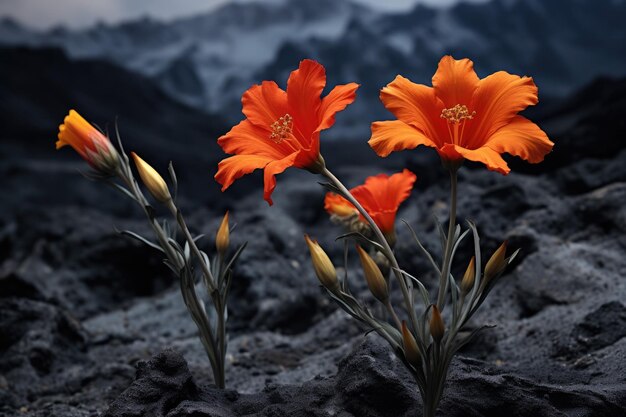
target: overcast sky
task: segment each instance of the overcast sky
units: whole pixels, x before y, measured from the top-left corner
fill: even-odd
[[[75,28],[90,26],[97,21],[116,22],[122,20],[127,20],[147,15],[165,20],[210,10],[231,0],[0,0],[0,16],[4,17],[9,16],[29,26],[42,29],[61,24]],[[418,2],[431,5],[448,6],[459,0],[354,0],[379,9],[394,10],[405,10],[410,8]],[[483,0],[469,0],[473,1],[485,1]]]

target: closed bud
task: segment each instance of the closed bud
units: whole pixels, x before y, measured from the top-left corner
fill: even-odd
[[[431,310],[432,310],[431,317],[429,325],[430,331],[432,337],[437,343],[441,342],[445,332],[445,325],[443,319],[437,306],[433,304]]]
[[[475,280],[475,257],[472,258],[466,270],[461,283],[461,289],[463,294],[467,294],[473,288]]]
[[[118,153],[108,138],[96,128],[90,124],[79,114],[74,110],[70,110],[68,115],[65,118],[63,124],[59,126],[58,139],[56,143],[56,150],[68,145],[80,154],[82,158],[88,162],[90,166],[102,174],[109,175],[114,175],[119,166],[120,162]]]
[[[305,233],[304,237],[310,251],[313,266],[318,279],[325,288],[334,293],[338,293],[340,289],[339,282],[338,282],[336,270],[329,257],[317,242],[317,241],[311,239]]]
[[[503,271],[507,264],[505,258],[507,246],[507,241],[504,241],[500,246],[493,254],[485,266],[484,275],[485,282],[487,282],[496,276]]]
[[[408,328],[405,321],[402,321],[402,331],[403,345],[405,357],[408,362],[416,368],[421,367],[421,360],[419,351],[417,343],[413,335]]]
[[[142,181],[152,196],[158,201],[162,203],[165,203],[171,200],[171,196],[167,184],[157,171],[146,162],[133,152],[131,152],[135,164]]]
[[[229,226],[229,215],[228,210],[223,218],[219,228],[216,235],[216,247],[219,254],[223,256],[227,251],[230,243],[229,238],[230,231]]]
[[[383,304],[387,303],[389,297],[387,284],[380,269],[375,262],[364,249],[357,245],[357,248],[368,287],[373,295],[377,299]]]

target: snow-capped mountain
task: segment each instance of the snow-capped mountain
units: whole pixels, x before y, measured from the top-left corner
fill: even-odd
[[[417,6],[410,12],[401,14],[385,14],[345,0],[277,0],[269,2],[241,1],[230,3],[212,12],[167,23],[146,19],[115,25],[98,25],[87,30],[73,31],[60,28],[43,33],[30,31],[12,21],[0,21],[0,44],[40,46],[59,46],[74,58],[104,58],[154,79],[169,94],[181,101],[222,115],[233,120],[240,118],[240,95],[252,84],[270,78],[282,83],[303,57],[319,59],[327,68],[330,84],[354,81],[363,84],[357,102],[342,117],[348,130],[352,124],[368,127],[363,121],[385,116],[385,111],[377,100],[379,89],[400,72],[417,82],[428,83],[442,54],[473,58],[480,75],[502,69],[534,76],[543,97],[562,95],[600,75],[625,75],[626,68],[626,3],[620,0],[496,0],[482,4],[462,4],[446,9]]]

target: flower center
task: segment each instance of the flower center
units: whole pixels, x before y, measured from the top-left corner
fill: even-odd
[[[458,104],[451,108],[444,108],[441,113],[440,117],[447,120],[452,124],[456,124],[460,123],[465,120],[469,120],[473,119],[476,113],[475,111],[470,113],[466,105]]]
[[[271,126],[272,132],[268,138],[276,143],[280,143],[286,139],[290,137],[293,131],[293,118],[288,113],[276,120]]]
[[[466,105],[457,104],[450,108],[444,108],[441,113],[440,118],[448,120],[448,130],[450,135],[450,139],[453,144],[462,144],[462,140],[465,127],[465,121],[473,119],[476,114],[475,110],[470,113]],[[462,129],[459,129],[460,125]]]

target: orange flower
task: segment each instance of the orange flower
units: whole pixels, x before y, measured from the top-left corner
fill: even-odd
[[[109,174],[114,172],[119,163],[119,156],[109,139],[105,136],[97,129],[90,124],[74,110],[70,110],[69,114],[64,118],[64,124],[59,126],[58,140],[56,143],[57,150],[69,144],[85,160],[95,169],[101,172]]]
[[[409,197],[417,176],[405,168],[401,173],[397,173],[390,176],[382,174],[366,178],[365,183],[350,190],[355,199],[360,203],[388,239],[394,240],[395,234],[394,228],[396,216],[399,206]],[[329,213],[342,217],[354,215],[358,213],[355,207],[343,197],[334,193],[326,193],[324,207]],[[360,221],[365,222],[364,218],[360,216]]]
[[[517,113],[538,102],[537,89],[532,78],[515,76],[501,70],[480,80],[473,69],[473,62],[468,59],[456,60],[446,55],[441,60],[432,81],[433,87],[416,84],[399,75],[381,91],[380,98],[386,108],[399,119],[372,123],[372,136],[368,144],[383,158],[394,151],[413,148],[423,145],[435,148],[444,161],[460,161],[466,159],[483,163],[490,169],[507,175],[511,170],[500,154],[508,153],[534,163],[541,162],[554,145],[537,125]]]
[[[335,114],[354,101],[358,84],[353,83],[336,86],[325,98],[320,97],[326,83],[325,69],[322,65],[312,60],[304,60],[300,62],[299,69],[292,72],[287,83],[287,91],[282,90],[274,81],[265,81],[259,85],[255,85],[245,92],[242,98],[243,112],[246,118],[226,134],[218,139],[218,143],[226,153],[236,154],[221,161],[215,178],[222,186],[222,191],[226,190],[236,179],[257,169],[264,169],[264,199],[271,205],[271,195],[276,185],[275,176],[291,166],[307,169],[316,172],[324,165],[320,153],[319,135],[321,131],[332,126],[335,121]]]

